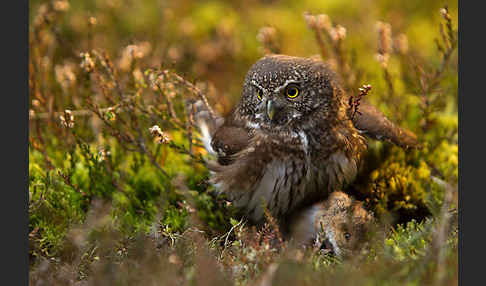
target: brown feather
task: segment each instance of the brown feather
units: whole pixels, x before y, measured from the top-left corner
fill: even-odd
[[[218,158],[218,162],[223,165],[227,165],[231,163],[231,156],[237,153],[245,148],[248,144],[250,138],[247,130],[243,128],[239,127],[223,125],[214,133],[211,145],[215,151],[219,154]]]
[[[415,134],[414,133],[395,124],[389,120],[386,116],[370,103],[363,99],[358,107],[358,111],[352,119],[354,126],[364,134],[374,139],[389,141],[403,148],[410,148],[419,147],[419,143]]]

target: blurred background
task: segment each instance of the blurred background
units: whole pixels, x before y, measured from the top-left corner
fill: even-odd
[[[359,66],[366,67],[366,81],[372,83],[379,84],[376,79],[381,65],[374,59],[378,47],[377,20],[391,24],[393,38],[404,34],[408,40],[408,46],[421,56],[439,61],[434,39],[438,37],[439,9],[447,5],[454,22],[457,23],[457,1],[390,1],[386,0],[346,1],[333,0],[327,1],[191,1],[156,1],[88,0],[84,1],[57,1],[58,11],[62,13],[55,21],[51,34],[43,35],[43,41],[50,41],[49,52],[53,61],[77,62],[79,53],[98,48],[104,49],[114,58],[118,59],[119,67],[128,68],[127,61],[123,62],[124,52],[123,48],[132,45],[142,44],[145,50],[142,60],[143,66],[172,68],[191,79],[211,84],[219,96],[223,110],[228,110],[238,98],[245,73],[252,64],[263,55],[262,44],[258,37],[264,27],[273,27],[277,45],[276,52],[297,56],[311,56],[319,54],[319,48],[303,17],[304,12],[327,14],[333,22],[346,28],[346,43]],[[31,0],[30,5],[30,21],[34,24],[40,5],[46,1]]]

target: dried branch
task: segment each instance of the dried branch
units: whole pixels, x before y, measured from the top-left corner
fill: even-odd
[[[366,84],[359,88],[359,94],[355,96],[354,95],[350,97],[348,103],[350,107],[349,107],[352,113],[351,114],[351,120],[353,120],[356,113],[361,114],[358,109],[361,99],[369,93],[372,87],[370,84],[366,85]]]

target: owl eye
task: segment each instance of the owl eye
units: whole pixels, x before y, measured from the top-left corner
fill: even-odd
[[[293,85],[288,85],[285,90],[286,96],[290,98],[294,98],[298,96],[299,94],[299,90],[297,86]]]
[[[258,89],[257,94],[257,98],[261,101],[263,97],[263,91],[260,89]]]
[[[345,233],[344,236],[346,240],[349,240],[351,236],[351,234],[347,233]]]

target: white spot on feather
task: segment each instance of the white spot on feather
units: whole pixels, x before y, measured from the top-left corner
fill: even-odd
[[[276,93],[280,91],[280,90],[284,88],[289,84],[294,83],[298,83],[301,81],[298,81],[290,79],[291,80],[286,80],[284,84],[276,88],[275,88],[274,92]]]
[[[305,152],[307,153],[308,151],[308,144],[309,144],[307,136],[304,131],[299,131],[298,134],[302,144]]]
[[[257,123],[251,122],[252,121],[247,121],[246,126],[249,128],[257,129],[261,126]]]
[[[260,85],[254,80],[251,80],[251,84],[252,84],[257,87],[263,91],[267,92],[265,91],[268,91]]]
[[[209,129],[206,123],[207,122],[201,121],[199,122],[199,126],[201,133],[202,137],[201,139],[205,148],[207,152],[213,155],[215,155],[217,154],[211,145],[212,137],[209,131]]]

